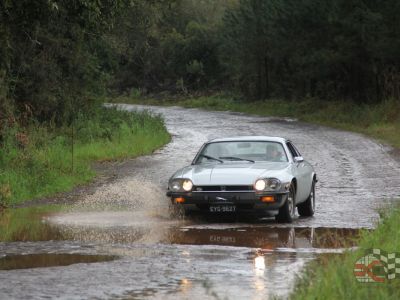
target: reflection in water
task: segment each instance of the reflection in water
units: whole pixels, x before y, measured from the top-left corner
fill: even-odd
[[[266,267],[265,262],[265,257],[262,255],[257,254],[255,258],[254,259],[254,269],[255,273],[254,280],[254,286],[257,291],[261,294],[263,294],[262,292],[264,291],[265,287],[265,271]]]
[[[8,270],[25,269],[40,268],[60,266],[66,266],[74,264],[83,263],[91,263],[111,261],[116,259],[116,256],[96,255],[68,254],[58,254],[45,253],[41,254],[15,255],[5,256],[0,258],[0,270]]]
[[[183,278],[180,282],[180,286],[179,290],[184,294],[185,294],[190,290],[192,286],[192,282],[188,279],[187,278]]]
[[[256,256],[254,259],[254,266],[256,271],[262,271],[262,273],[261,273],[262,275],[265,269],[265,260],[264,256],[260,255],[261,256]]]
[[[101,227],[91,226],[68,226],[52,225],[58,229],[56,239],[63,239],[107,243],[141,243],[145,244],[152,243],[180,244],[191,245],[213,245],[258,248],[266,251],[280,248],[301,249],[342,249],[356,246],[359,237],[362,231],[358,229],[341,228],[275,227],[270,225],[252,224],[231,223],[227,224],[204,224],[182,227],[178,224],[167,220],[157,222],[154,220],[148,223],[139,221],[133,216],[129,224],[135,222],[136,226],[105,226]]]
[[[49,224],[42,221],[42,217],[50,214],[53,212],[61,209],[61,207],[57,205],[47,206],[12,209],[7,209],[0,212],[0,242],[27,241],[45,241],[59,239],[60,235],[58,230]]]
[[[273,250],[279,248],[316,249],[341,249],[356,246],[356,242],[361,233],[359,229],[325,228],[299,228],[287,227],[277,228],[268,226],[238,227],[231,228],[227,227],[221,229],[217,228],[198,227],[195,226],[182,229],[176,228],[170,230],[167,242],[175,244],[208,245],[214,245],[258,248],[264,250]]]

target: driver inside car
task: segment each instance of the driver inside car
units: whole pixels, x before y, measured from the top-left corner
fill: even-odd
[[[268,161],[277,162],[284,161],[282,152],[278,150],[277,146],[275,145],[271,145],[271,144],[266,146],[266,160]]]

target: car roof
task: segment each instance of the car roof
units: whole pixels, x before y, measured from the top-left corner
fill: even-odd
[[[261,136],[239,136],[235,137],[219,138],[210,140],[206,143],[223,142],[242,141],[258,141],[275,142],[284,143],[288,140],[286,139],[281,137]]]

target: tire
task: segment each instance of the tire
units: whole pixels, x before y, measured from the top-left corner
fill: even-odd
[[[315,180],[313,180],[311,189],[310,194],[306,201],[298,205],[298,212],[300,216],[309,217],[313,216],[315,211]]]
[[[293,184],[293,182],[289,188],[289,192],[288,197],[284,204],[279,210],[278,214],[275,217],[276,221],[280,222],[281,223],[291,223],[293,220],[295,216],[295,188]]]

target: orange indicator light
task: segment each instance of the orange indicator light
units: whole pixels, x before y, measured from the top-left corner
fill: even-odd
[[[186,200],[182,197],[177,197],[179,198],[175,198],[175,203],[184,203],[185,201]]]
[[[261,196],[261,201],[266,203],[275,202],[275,197],[273,196],[263,196],[262,198]]]

